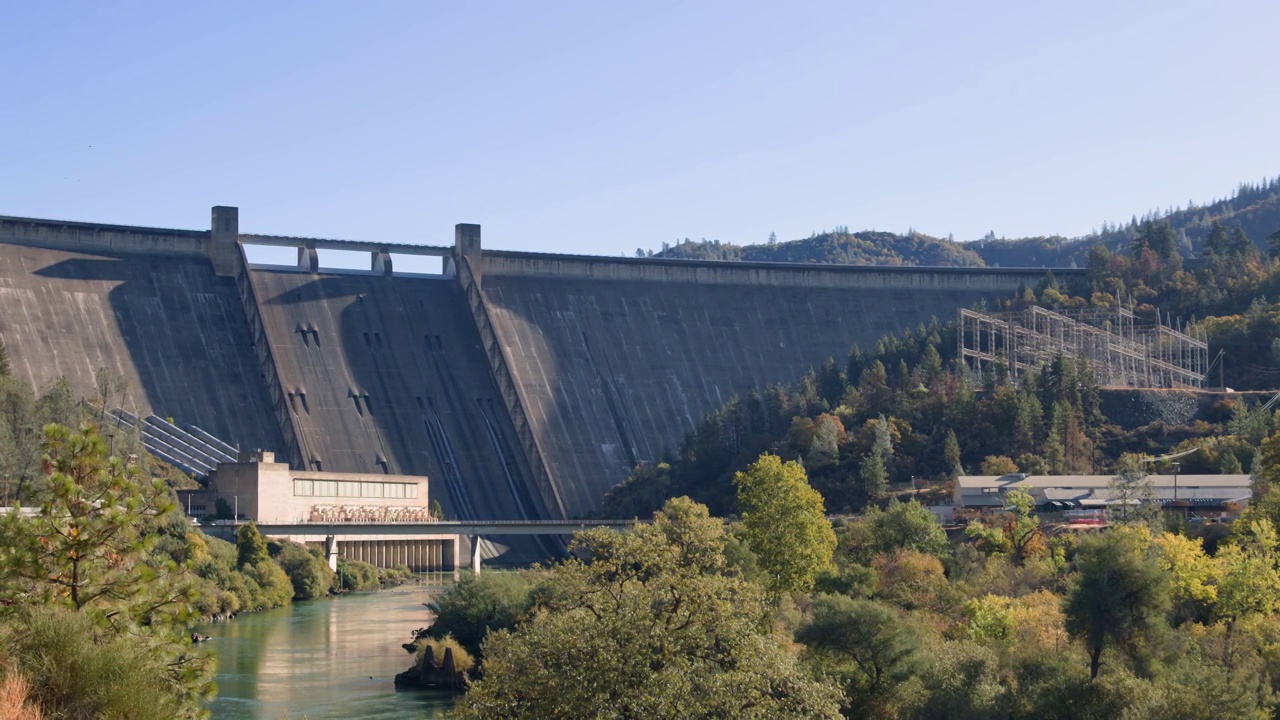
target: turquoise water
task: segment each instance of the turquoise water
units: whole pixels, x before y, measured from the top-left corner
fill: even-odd
[[[420,720],[444,718],[452,702],[451,694],[395,691],[392,677],[410,667],[411,657],[400,645],[411,639],[411,631],[427,624],[428,614],[423,605],[439,587],[416,586],[302,603],[289,608],[239,616],[233,621],[202,626],[198,631],[214,638],[203,646],[217,653],[219,697],[210,705],[214,720],[276,720],[299,718],[363,718]]]

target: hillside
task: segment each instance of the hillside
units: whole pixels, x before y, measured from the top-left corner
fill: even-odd
[[[1039,267],[1084,266],[1089,248],[1100,243],[1114,251],[1127,249],[1142,223],[1151,220],[1168,223],[1177,234],[1180,253],[1185,257],[1198,257],[1214,221],[1231,230],[1239,227],[1260,250],[1268,251],[1268,237],[1280,229],[1280,176],[1257,184],[1242,184],[1230,197],[1205,204],[1149,212],[1122,225],[1105,224],[1099,232],[1076,238],[1049,236],[1010,239],[990,237],[968,242],[937,238],[914,232],[905,235],[879,231],[849,232],[845,227],[797,240],[746,245],[687,239],[649,254],[655,257],[694,259],[888,265]]]
[[[851,233],[842,229],[799,240],[767,244],[742,246],[712,241],[693,242],[687,239],[654,255],[659,257],[691,259],[839,264],[909,265],[980,267],[986,263],[970,246],[917,233],[906,235],[875,231]]]

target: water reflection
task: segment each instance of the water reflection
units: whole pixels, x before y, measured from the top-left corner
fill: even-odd
[[[214,720],[280,720],[286,718],[373,718],[422,720],[443,718],[451,703],[451,695],[394,691],[393,676],[409,667],[411,657],[399,646],[408,640],[412,629],[426,625],[427,617],[424,604],[439,585],[414,587],[298,604],[291,608],[241,616],[230,622],[206,626],[198,630],[214,638],[206,645],[217,653],[219,695],[211,707]]]

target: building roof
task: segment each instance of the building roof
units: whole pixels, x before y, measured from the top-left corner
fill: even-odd
[[[1108,488],[1115,479],[1114,475],[1031,475],[1017,473],[1000,476],[960,476],[956,482],[956,488],[964,490],[990,488],[1008,489],[1019,488],[1030,490],[1034,488]],[[1145,476],[1156,488],[1167,486],[1172,488],[1176,477],[1178,488],[1210,488],[1251,487],[1251,476],[1247,474],[1181,474],[1175,475],[1169,474],[1155,474]]]
[[[1005,504],[1004,493],[1014,489],[1026,490],[1040,503],[1051,501],[1065,501],[1088,507],[1113,504],[1111,488],[1114,477],[1105,475],[1072,475],[1056,476],[1012,474],[1001,476],[961,476],[956,483],[953,501],[959,506],[1000,506]],[[1173,474],[1165,475],[1148,475],[1145,479],[1150,481],[1152,494],[1160,503],[1168,504],[1175,500],[1193,505],[1216,505],[1251,497],[1251,476],[1244,474],[1218,475],[1198,475],[1178,474],[1176,488]]]

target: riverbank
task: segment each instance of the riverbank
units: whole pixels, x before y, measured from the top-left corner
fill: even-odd
[[[279,720],[283,718],[372,718],[382,720],[439,720],[453,704],[453,695],[446,693],[396,692],[392,679],[412,661],[401,645],[411,639],[411,630],[428,625],[429,611],[422,605],[454,580],[450,572],[422,584],[297,603],[291,606],[242,615],[231,622],[199,625],[194,630],[213,637],[204,645],[218,654],[218,697],[210,706],[214,720]]]

